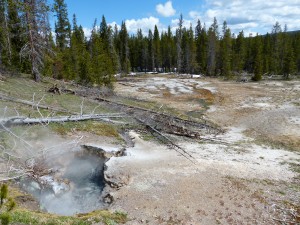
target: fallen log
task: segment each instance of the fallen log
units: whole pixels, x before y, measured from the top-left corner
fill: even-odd
[[[126,117],[126,115],[117,113],[113,114],[99,114],[89,115],[91,114],[83,115],[62,116],[55,117],[41,118],[32,118],[20,117],[16,117],[5,119],[0,120],[0,129],[4,127],[8,127],[20,125],[24,125],[43,124],[55,123],[68,122],[74,122],[90,120],[104,120],[112,118],[122,118]],[[109,122],[114,122],[111,120],[109,120]],[[119,120],[118,123],[120,123]]]
[[[160,126],[160,129],[165,131],[165,132],[192,138],[199,138],[200,134],[200,131],[203,131],[211,133],[218,134],[224,131],[212,125],[207,121],[199,122],[183,119],[176,116],[166,114],[143,108],[122,103],[99,97],[97,97],[93,100],[104,102],[111,105],[118,107],[125,110],[129,114],[135,118],[141,118],[145,117],[150,118],[158,126]],[[148,122],[147,125],[151,125]]]
[[[19,99],[4,95],[0,93],[0,100],[9,101],[18,103],[30,106],[37,108],[49,110],[53,111],[58,112],[66,113],[75,115],[80,113],[69,112],[71,111],[59,108],[43,105],[35,103],[30,101]]]

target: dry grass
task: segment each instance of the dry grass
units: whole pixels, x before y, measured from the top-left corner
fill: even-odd
[[[81,132],[87,132],[95,134],[101,136],[114,137],[119,138],[119,134],[115,126],[112,125],[99,122],[89,121],[85,121],[87,122],[80,122],[76,123],[72,122],[62,123],[50,124],[50,127],[56,132],[61,135],[66,135],[70,133]]]

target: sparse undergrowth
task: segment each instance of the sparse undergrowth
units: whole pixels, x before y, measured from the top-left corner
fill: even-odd
[[[49,125],[51,129],[61,135],[66,135],[69,133],[81,131],[84,132],[88,132],[101,136],[113,137],[120,138],[119,135],[118,131],[115,126],[112,125],[99,122],[89,121],[84,121],[86,122],[81,122],[73,123],[75,122],[57,123],[53,123]]]
[[[105,210],[97,210],[89,213],[74,215],[76,216],[61,216],[38,211],[29,210],[30,206],[26,204],[31,204],[34,200],[30,195],[20,191],[16,185],[9,186],[9,196],[16,201],[17,204],[15,209],[10,212],[10,218],[11,224],[38,225],[90,225],[101,222],[106,225],[117,224],[124,224],[128,219],[126,213],[118,211],[112,212]]]
[[[245,135],[251,137],[255,136],[255,140],[254,142],[259,145],[263,145],[268,146],[275,149],[283,149],[291,151],[300,152],[299,145],[300,147],[300,144],[299,139],[292,139],[287,136],[286,137],[282,136],[278,137],[270,137],[266,135],[262,134],[257,134],[256,131],[252,130],[248,130],[244,132]]]
[[[0,83],[0,94],[4,94],[17,99],[25,100],[33,102],[37,104],[53,107],[69,111],[75,113],[89,114],[93,113],[97,114],[115,112],[108,108],[96,102],[89,101],[88,99],[79,97],[71,94],[55,94],[47,92],[48,89],[53,86],[54,83],[57,83],[59,87],[65,85],[63,82],[51,80],[47,80],[47,79],[43,82],[37,83],[27,78],[9,78],[4,82]],[[21,116],[36,117],[40,117],[40,113],[44,116],[45,117],[49,116],[50,111],[42,109],[38,112],[35,107],[29,106],[23,104],[5,101],[0,101],[0,106],[3,110],[3,112],[0,112],[6,116],[17,116],[19,113]],[[66,113],[57,112],[56,115],[62,115]]]
[[[13,223],[17,223],[35,225],[90,225],[101,222],[106,225],[117,224],[124,224],[127,220],[127,214],[122,212],[114,212],[114,213],[107,211],[94,211],[90,213],[84,214],[79,214],[75,216],[61,216],[40,212],[36,212],[30,211],[23,209],[17,209],[11,213],[11,219]]]

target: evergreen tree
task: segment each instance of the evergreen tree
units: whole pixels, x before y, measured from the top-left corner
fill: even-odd
[[[294,35],[293,39],[292,44],[294,50],[295,56],[295,62],[298,73],[300,73],[300,34],[298,31],[298,33]]]
[[[70,43],[71,64],[71,69],[72,71],[70,75],[69,79],[81,80],[83,81],[88,79],[85,79],[89,76],[88,71],[87,65],[87,61],[89,57],[87,57],[86,42],[83,29],[82,26],[78,26],[77,23],[76,15],[74,13],[73,18],[73,26]]]
[[[176,31],[176,39],[177,55],[177,71],[178,73],[182,72],[180,70],[182,67],[182,48],[181,50],[182,44],[183,28],[183,18],[182,13],[179,18],[178,27]]]
[[[174,47],[173,37],[170,26],[169,26],[167,32],[163,32],[161,36],[161,47],[162,63],[163,70],[169,72],[173,69],[170,69],[174,66],[173,57],[172,57],[174,54]]]
[[[204,25],[203,28],[199,19],[197,22],[197,25],[195,29],[195,33],[196,51],[196,61],[198,66],[197,67],[198,72],[205,74],[207,66],[207,35],[206,30]]]
[[[153,38],[153,34],[151,30],[149,28],[148,39],[148,67],[150,71],[154,71],[155,64],[153,63],[155,63],[154,58],[154,49]]]
[[[183,28],[183,32],[181,44],[181,65],[180,72],[185,73],[193,73],[195,68],[195,52],[196,52],[195,48],[194,35],[193,30],[191,25],[189,30],[188,30],[185,28]]]
[[[154,66],[157,72],[159,70],[157,69],[161,67],[161,56],[160,41],[160,37],[158,29],[156,25],[155,25],[154,29],[153,42],[154,58]]]
[[[16,68],[14,69],[22,70],[22,66],[20,60],[19,54],[26,41],[24,34],[25,30],[21,21],[20,13],[21,9],[20,7],[21,3],[20,1],[11,0],[7,0],[8,4],[8,8],[7,6],[8,12],[8,30],[10,39],[11,53],[11,61],[12,67]]]
[[[242,30],[238,35],[234,43],[233,50],[233,54],[232,67],[234,71],[240,72],[244,69],[245,59],[246,50],[245,47],[245,40],[244,33]]]
[[[42,71],[44,66],[44,62],[46,51],[49,51],[48,46],[48,42],[47,37],[49,37],[50,29],[48,19],[49,8],[47,4],[46,0],[24,0],[24,4],[22,5],[22,9],[24,17],[24,23],[27,29],[26,34],[28,41],[22,48],[20,54],[24,58],[28,58],[30,62],[31,69],[31,73],[36,81],[40,81],[41,79]]]
[[[270,69],[272,66],[272,52],[271,39],[271,35],[268,33],[267,33],[264,38],[263,43],[264,41],[263,50],[263,72],[268,74],[269,72],[270,74]]]
[[[119,53],[120,62],[121,68],[122,73],[129,73],[130,69],[130,68],[129,51],[128,40],[129,38],[125,22],[122,22],[121,29],[119,33],[120,46]]]
[[[221,66],[220,71],[221,69],[221,75],[227,78],[231,78],[231,67],[230,69],[231,63],[231,50],[232,46],[231,36],[231,32],[229,28],[227,27],[227,23],[228,22],[224,21],[222,30],[223,32],[223,36],[221,42],[220,55],[221,53],[221,60],[220,64]]]
[[[254,75],[253,79],[254,81],[258,81],[262,79],[263,66],[262,59],[262,45],[261,38],[260,36],[256,36],[254,40],[255,40],[255,52],[254,69]]]
[[[284,58],[283,73],[284,77],[288,80],[290,75],[295,73],[297,69],[296,67],[296,63],[294,50],[293,50],[291,41],[287,38],[286,39],[286,53]]]
[[[56,14],[57,20],[55,23],[56,42],[59,49],[59,50],[63,51],[65,48],[69,46],[70,42],[70,34],[71,30],[69,21],[68,16],[67,6],[64,0],[54,0],[54,10]]]
[[[277,74],[281,72],[282,66],[282,62],[281,49],[280,49],[282,45],[282,31],[281,26],[278,21],[277,21],[273,27],[271,35],[272,39],[272,53],[270,67],[271,72],[272,72],[275,74]]]
[[[133,41],[132,40],[132,44],[130,47],[130,55],[132,55],[131,66],[140,72],[145,70],[146,66],[145,64],[147,60],[145,58],[147,54],[146,53],[147,47],[144,43],[144,39],[143,34],[141,29],[138,29],[136,36],[131,38]]]
[[[208,42],[207,49],[208,47],[207,66],[207,71],[208,75],[212,76],[217,74],[216,71],[216,62],[218,50],[218,36],[219,38],[218,26],[216,18],[214,18],[214,22],[213,23],[210,27],[208,31]]]
[[[176,51],[175,38],[172,33],[170,25],[168,28],[167,35],[167,43],[166,47],[167,47],[165,59],[166,61],[166,66],[168,67],[168,71],[174,71],[174,68],[176,65]],[[172,67],[173,69],[171,69]]]
[[[0,67],[3,66],[8,66],[10,63],[9,49],[10,43],[9,33],[7,25],[7,1],[5,0],[0,0]]]
[[[111,60],[110,61],[109,65],[113,66],[107,70],[107,74],[104,80],[104,84],[106,85],[110,85],[113,79],[113,74],[115,74],[119,69],[119,64],[117,55],[113,42],[113,32],[111,26],[108,26],[105,18],[103,14],[102,19],[100,26],[100,37],[104,47],[104,53],[107,60]]]

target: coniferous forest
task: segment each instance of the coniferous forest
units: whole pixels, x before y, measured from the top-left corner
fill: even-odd
[[[114,79],[114,74],[126,74],[130,72],[172,72],[196,74],[201,74],[209,76],[222,76],[229,79],[238,74],[245,73],[253,74],[253,80],[261,80],[263,75],[283,75],[286,79],[291,75],[300,74],[300,32],[288,32],[286,24],[283,28],[277,21],[270,29],[270,33],[245,37],[243,31],[233,35],[225,20],[220,27],[216,17],[209,26],[198,21],[195,26],[183,27],[183,15],[180,16],[176,32],[172,32],[170,25],[166,31],[160,32],[156,26],[145,35],[140,28],[135,34],[129,34],[124,21],[120,28],[109,26],[103,15],[99,22],[95,20],[90,37],[86,38],[82,26],[77,23],[76,15],[73,15],[73,21],[69,21],[68,10],[64,0],[55,0],[53,5],[49,5],[46,0],[0,0],[0,69],[32,74],[33,78],[38,81],[44,76],[52,77],[56,79],[74,80],[83,84],[95,84],[111,86]],[[55,25],[51,28],[49,21],[50,12],[55,18]]]

